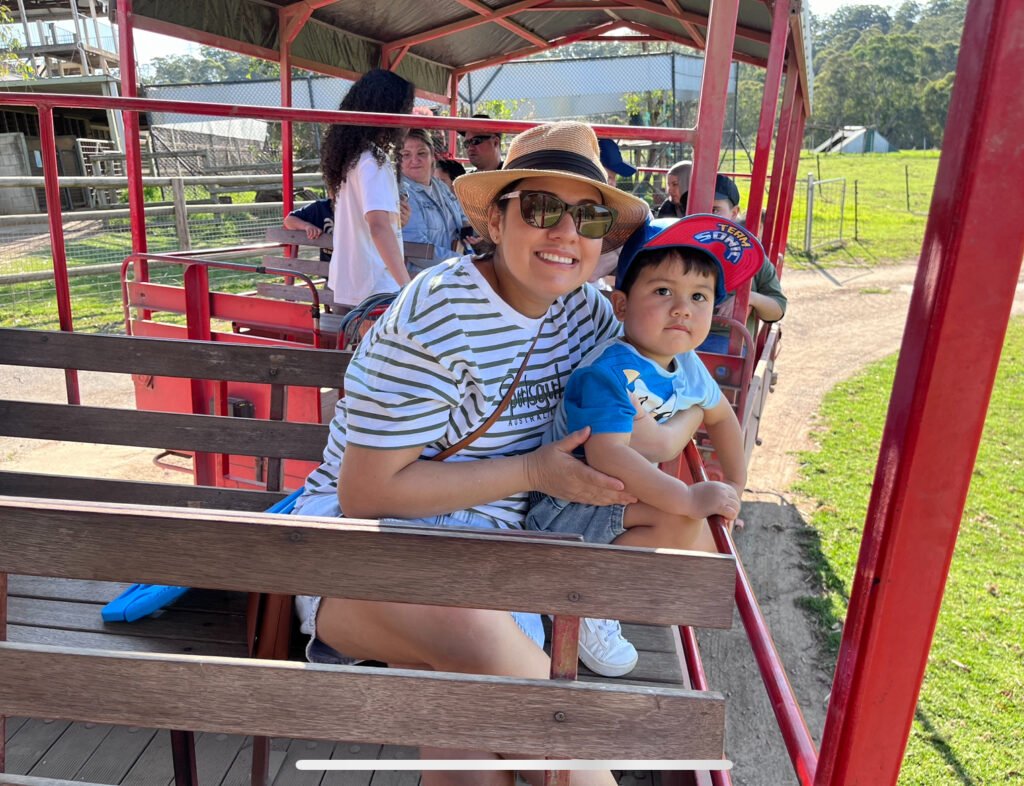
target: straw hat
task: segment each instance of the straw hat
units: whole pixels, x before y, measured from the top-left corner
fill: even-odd
[[[641,199],[606,184],[604,170],[600,162],[598,141],[592,129],[584,123],[568,121],[539,125],[516,136],[511,141],[502,170],[476,172],[458,177],[454,183],[454,189],[473,227],[480,236],[490,240],[487,218],[489,208],[500,191],[510,184],[525,178],[556,176],[578,181],[597,188],[602,194],[603,203],[617,210],[617,218],[611,231],[603,239],[603,252],[620,247],[636,228],[644,222],[649,213],[648,204]]]

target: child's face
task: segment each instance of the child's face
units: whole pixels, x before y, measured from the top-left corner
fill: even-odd
[[[735,221],[739,214],[739,207],[735,205],[727,199],[717,199],[713,201],[712,213],[716,215],[723,216],[731,220]]]
[[[660,264],[647,267],[641,270],[628,295],[617,290],[611,294],[616,317],[623,322],[626,340],[643,355],[667,368],[675,356],[695,349],[705,340],[710,330],[713,315],[716,279],[693,269],[684,273],[684,262],[678,254],[673,253]]]

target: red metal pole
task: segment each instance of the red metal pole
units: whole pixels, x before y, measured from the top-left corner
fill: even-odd
[[[40,146],[44,173],[44,188],[48,214],[52,258],[60,329],[69,332],[73,330],[72,313],[59,185],[58,166],[52,107],[42,105],[39,109]],[[65,369],[65,379],[68,404],[80,404],[80,396],[77,369]]]
[[[761,233],[762,242],[770,259],[776,263],[776,254],[772,243],[776,227],[781,218],[780,204],[783,200],[784,187],[783,180],[783,171],[786,160],[790,137],[787,131],[790,127],[796,101],[796,89],[799,80],[794,67],[787,67],[785,86],[781,111],[776,139],[767,207],[767,219]]]
[[[1024,253],[1024,224],[1016,220],[999,221],[997,235],[992,234],[992,205],[999,204],[1001,216],[1020,216],[1024,208],[1020,128],[1024,127],[1024,103],[1019,98],[1019,76],[1024,68],[1024,5],[1017,0],[973,0],[969,3],[931,208],[899,358],[826,724],[817,786],[884,786],[897,780],[928,657]]]
[[[746,632],[785,744],[801,786],[810,786],[814,781],[818,760],[817,751],[761,610],[732,538],[722,518],[715,515],[708,520],[719,552],[735,557],[737,570],[736,597],[737,608]],[[693,477],[704,482],[707,478],[697,446],[691,441],[684,450],[685,460]]]
[[[283,215],[286,215],[292,211],[294,202],[293,191],[294,170],[293,153],[293,126],[291,120],[283,120],[281,125],[282,189]],[[284,34],[289,16],[285,7],[279,11],[279,26],[280,34],[279,51],[281,106],[287,108],[292,107],[292,86],[290,44]]]
[[[701,88],[688,202],[688,211],[698,213],[711,211],[715,179],[725,120],[731,58],[735,40],[738,5],[738,0],[712,0],[709,13],[707,41]]]
[[[140,138],[138,113],[127,110],[123,116],[125,135],[126,172],[128,180],[128,197],[131,220],[132,248],[135,253],[148,251],[146,238]],[[118,0],[117,7],[120,66],[121,95],[128,98],[138,97],[133,24],[133,0]],[[140,260],[136,273],[137,280],[143,281],[148,280],[148,264]]]
[[[806,118],[803,111],[804,106],[800,89],[797,93],[797,103],[795,107],[790,139],[787,146],[788,154],[783,176],[782,190],[781,211],[776,218],[776,226],[777,230],[775,239],[776,251],[775,264],[777,273],[781,278],[785,261],[788,234],[792,213],[792,208],[795,196],[795,186],[797,178]]]
[[[746,226],[754,235],[759,235],[761,224],[761,211],[764,200],[764,190],[773,134],[789,29],[789,18],[790,0],[777,0],[773,13],[772,32],[757,138],[755,143],[754,158],[746,216]]]
[[[453,118],[458,116],[459,97],[458,93],[458,89],[461,78],[458,74],[452,74],[450,80],[451,88],[451,92],[449,100],[449,117]],[[446,132],[448,143],[448,153],[451,158],[455,157],[457,144],[456,133]]]

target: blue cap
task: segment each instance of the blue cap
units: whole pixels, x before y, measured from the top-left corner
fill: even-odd
[[[624,177],[631,177],[636,174],[637,169],[624,161],[617,143],[611,139],[602,138],[598,141],[600,152],[600,162],[606,169]]]

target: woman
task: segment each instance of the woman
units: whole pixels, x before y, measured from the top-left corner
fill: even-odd
[[[531,489],[596,504],[632,503],[619,481],[592,470],[571,456],[586,439],[586,430],[549,445],[540,446],[570,371],[593,346],[619,332],[609,302],[587,284],[602,250],[619,247],[648,214],[646,202],[606,185],[593,130],[581,123],[567,122],[538,126],[513,139],[505,169],[460,176],[454,187],[476,232],[495,246],[489,255],[450,260],[421,274],[406,288],[360,344],[345,377],[345,397],[338,404],[322,466],[310,475],[295,513],[339,516],[339,504],[347,516],[410,521],[436,526],[521,527]],[[327,598],[301,598],[297,603],[305,632],[313,634],[306,652],[312,660],[372,659],[407,667],[467,673],[546,678],[550,671],[538,615]],[[520,368],[525,368],[510,406],[488,431],[447,461],[424,461],[463,439],[492,415]],[[512,784],[511,773],[423,773],[423,784]],[[579,774],[580,784],[612,784],[611,773]],[[452,751],[424,751],[424,755],[450,759]]]
[[[404,263],[400,219],[401,212],[397,176],[390,156],[404,137],[404,128],[332,125],[326,134],[321,151],[322,170],[328,192],[335,194],[334,243],[328,279],[336,305],[345,310],[360,303],[370,295],[397,291],[411,280]],[[408,114],[413,107],[413,84],[388,71],[375,68],[352,85],[340,104],[340,110],[400,114]]]
[[[406,138],[400,155],[402,180],[409,193],[410,219],[403,229],[403,242],[431,244],[434,249],[433,258],[411,261],[407,257],[406,266],[411,276],[418,274],[421,270],[451,258],[459,238],[460,229],[468,223],[453,192],[434,175],[436,163],[433,147],[427,132],[421,129],[412,129]]]

